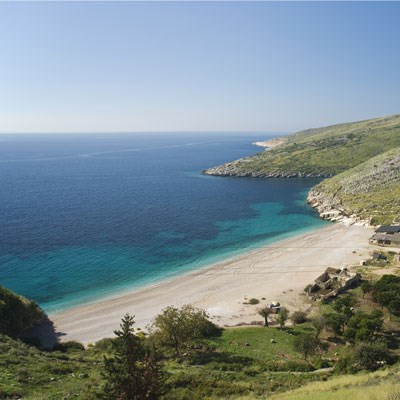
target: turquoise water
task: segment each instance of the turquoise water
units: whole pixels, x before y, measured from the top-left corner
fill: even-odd
[[[224,178],[203,176],[200,172],[204,168],[257,152],[251,143],[267,136],[211,134],[169,134],[159,135],[78,135],[53,137],[46,135],[1,137],[0,171],[2,218],[0,229],[0,276],[1,284],[38,301],[48,313],[157,282],[163,279],[216,262],[259,246],[314,229],[325,224],[305,202],[306,193],[318,180],[284,179],[268,180],[245,178]]]

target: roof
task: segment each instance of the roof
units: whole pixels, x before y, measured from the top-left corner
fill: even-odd
[[[394,226],[387,226],[383,225],[379,227],[375,232],[380,233],[378,232],[385,233],[395,233],[400,232],[400,225]]]

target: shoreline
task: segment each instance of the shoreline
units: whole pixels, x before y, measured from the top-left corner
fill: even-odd
[[[170,305],[177,306],[188,304],[205,309],[216,324],[222,326],[229,326],[261,320],[257,313],[257,308],[276,300],[292,311],[303,308],[301,294],[305,286],[312,281],[329,266],[343,267],[347,265],[356,264],[365,257],[372,248],[367,241],[371,234],[371,229],[359,226],[345,226],[341,224],[335,224],[328,227],[323,227],[258,248],[206,267],[167,279],[147,287],[127,292],[63,311],[50,314],[57,335],[62,341],[77,340],[87,345],[103,338],[113,336],[113,330],[118,328],[122,316],[127,312],[134,315],[137,327],[145,328],[162,309]],[[243,305],[244,300],[252,298],[264,299],[258,306]]]

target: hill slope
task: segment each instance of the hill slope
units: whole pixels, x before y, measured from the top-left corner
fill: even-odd
[[[45,321],[47,317],[43,311],[36,303],[16,294],[9,290],[0,286],[0,334],[4,334],[12,336],[16,336],[29,329]]]
[[[273,177],[330,177],[353,167],[371,158],[400,145],[400,115],[394,115],[370,120],[305,130],[288,136],[286,143],[255,155],[224,164],[220,166],[208,169],[202,172],[209,175],[230,176]]]
[[[399,370],[397,366],[393,368],[372,373],[336,377],[324,382],[309,383],[298,389],[286,393],[275,395],[270,397],[271,400],[340,400],[344,399],[361,400],[375,400],[380,399],[384,400],[397,399],[400,397],[400,385],[398,379]]]
[[[372,225],[396,223],[400,223],[400,146],[371,159],[355,167],[322,182],[311,190],[308,197],[310,204],[318,209],[322,217],[326,217],[330,219],[339,219],[352,216],[365,221]]]

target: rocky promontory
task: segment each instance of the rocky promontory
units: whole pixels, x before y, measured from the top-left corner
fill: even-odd
[[[308,197],[309,204],[317,209],[322,218],[349,224],[375,225],[382,224],[400,223],[400,114],[375,119],[306,130],[285,137],[256,143],[269,148],[254,155],[204,170],[202,174],[225,177],[276,178],[326,178],[311,190]]]
[[[264,169],[262,170],[255,170],[250,167],[248,169],[242,164],[246,164],[246,159],[242,159],[207,169],[201,172],[205,175],[239,177],[264,178],[324,178],[331,177],[333,174],[323,173],[317,173],[297,171],[290,171],[282,169],[276,169],[269,171]]]

